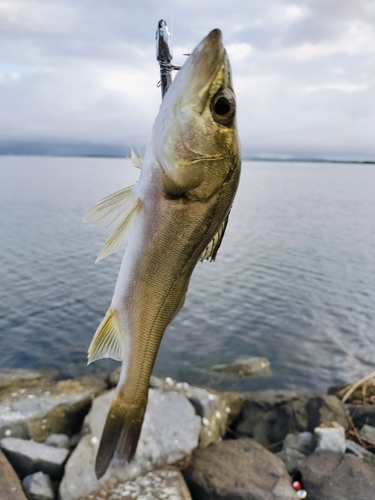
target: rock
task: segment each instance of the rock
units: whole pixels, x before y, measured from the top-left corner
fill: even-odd
[[[44,442],[46,445],[58,448],[61,448],[70,449],[70,437],[65,434],[51,434]]]
[[[346,407],[356,428],[360,428],[364,426],[363,425],[367,424],[375,427],[375,405],[367,404],[362,405],[352,404],[347,404]]]
[[[212,366],[212,370],[222,373],[227,373],[235,375],[241,378],[247,377],[252,375],[257,372],[265,370],[270,367],[270,363],[268,359],[264,357],[250,357],[246,358],[241,358],[237,359],[230,363]]]
[[[277,456],[283,461],[288,472],[290,475],[296,468],[297,470],[300,460],[306,459],[306,455],[297,450],[293,448],[287,448],[283,448],[281,452],[276,453],[276,457]]]
[[[282,442],[288,433],[296,433],[306,431],[313,432],[315,428],[324,423],[337,422],[346,429],[350,425],[345,408],[335,396],[326,396],[313,391],[306,391],[266,390],[246,394],[242,412],[239,422],[235,428],[236,434],[240,437],[250,437],[264,446]]]
[[[346,403],[350,403],[354,401],[364,402],[374,396],[375,396],[375,385],[371,380],[369,382],[362,385],[357,388],[351,395],[348,399]],[[327,392],[331,395],[335,395],[341,399],[351,387],[350,385],[342,385],[340,386],[334,386],[329,388]]]
[[[25,496],[19,479],[16,473],[5,456],[0,449],[0,484],[1,500],[27,500]]]
[[[369,425],[364,425],[360,431],[360,435],[367,439],[366,440],[375,445],[375,427],[373,427]]]
[[[316,446],[316,440],[314,436],[311,432],[306,431],[296,434],[288,433],[285,438],[283,445],[283,450],[288,448],[296,450],[301,453],[307,456],[311,454],[314,450]]]
[[[371,500],[374,498],[375,484],[375,469],[356,456],[349,454],[343,454],[327,450],[320,450],[312,454],[305,460],[300,463],[299,469],[302,475],[304,486],[308,492],[308,496],[309,500],[341,500],[345,499],[356,500]]]
[[[53,500],[54,498],[53,486],[50,477],[42,472],[38,472],[27,476],[23,479],[22,484],[25,492],[29,500]]]
[[[229,425],[237,418],[241,411],[244,398],[243,394],[227,392],[220,392],[207,388],[192,386],[184,382],[177,382],[169,377],[162,379],[152,376],[150,381],[150,385],[163,391],[173,391],[186,396],[193,405],[197,413],[202,419],[202,425],[200,437],[200,446],[207,446],[212,442],[216,441],[225,434]]]
[[[21,369],[0,369],[0,391],[5,389],[11,387],[15,388],[21,386],[34,386],[50,379],[55,375],[55,372],[51,370],[41,370]]]
[[[331,426],[322,426],[315,428],[314,433],[317,440],[317,444],[316,451],[321,450],[329,450],[344,453],[346,449],[346,442],[345,429],[337,423],[332,422]]]
[[[63,474],[65,462],[70,452],[65,449],[51,447],[44,444],[24,440],[16,438],[3,438],[0,443],[2,450],[20,477],[32,474],[36,472],[41,471],[49,475],[53,479],[60,479]]]
[[[280,459],[257,443],[247,439],[228,440],[213,444],[206,448],[199,448],[194,451],[190,465],[183,473],[194,500],[228,500],[232,499],[241,500],[296,500],[296,494],[290,483],[290,478],[283,463]]]
[[[74,449],[78,444],[82,436],[81,437],[81,433],[75,433],[70,439],[69,447],[70,449]]]
[[[157,470],[138,477],[133,481],[128,481],[120,483],[103,491],[102,488],[82,500],[89,500],[95,498],[95,500],[122,500],[127,498],[147,500],[191,500],[191,496],[183,477],[180,471],[176,470]]]
[[[353,441],[349,440],[346,440],[346,452],[352,453],[358,457],[362,459],[366,457],[373,457],[375,458],[373,454],[372,453]]]
[[[62,433],[70,435],[80,430],[83,419],[91,405],[92,399],[106,389],[106,385],[102,380],[91,377],[84,377],[80,379],[46,383],[36,387],[25,387],[14,389],[8,389],[0,394],[0,438],[7,436],[18,437],[26,439],[32,439],[38,442],[42,442],[52,433]]]
[[[83,431],[89,434],[84,435],[68,461],[66,465],[64,477],[60,487],[60,494],[61,500],[73,500],[86,496],[101,487],[112,485],[120,481],[134,480],[138,476],[161,466],[185,459],[198,444],[201,423],[201,419],[195,415],[194,407],[183,395],[172,392],[164,392],[154,389],[150,389],[147,409],[139,443],[136,454],[132,462],[128,463],[116,455],[112,461],[105,475],[98,481],[95,476],[94,465],[100,437],[115,390],[110,391],[95,399],[91,410],[85,420]]]

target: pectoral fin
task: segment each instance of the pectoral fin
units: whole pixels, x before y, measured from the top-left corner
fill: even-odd
[[[117,251],[123,246],[127,239],[128,233],[133,219],[140,205],[140,200],[134,196],[133,185],[119,191],[105,198],[89,211],[83,220],[93,226],[101,230],[106,233],[112,233],[106,242],[104,247],[98,257],[96,262]]]
[[[119,223],[123,220],[124,216],[134,204],[133,187],[135,186],[129,186],[110,195],[103,199],[86,214],[83,220],[84,222],[88,222],[91,226],[96,228],[106,233],[112,233]]]
[[[202,261],[206,259],[212,261],[216,260],[216,255],[221,245],[225,232],[228,222],[229,216],[229,212],[214,237],[201,255],[199,260]]]
[[[186,193],[186,192],[196,188],[203,182],[203,170],[200,164],[192,164],[168,171],[163,174],[163,185],[167,194],[174,197],[180,197]]]

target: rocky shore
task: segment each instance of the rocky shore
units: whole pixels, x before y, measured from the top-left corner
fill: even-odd
[[[103,426],[118,377],[117,371],[101,379],[89,377],[55,382],[51,373],[31,370],[0,370],[0,500],[120,500],[124,499],[157,500],[289,500],[303,498],[314,500],[373,500],[375,496],[375,391],[365,396],[361,390],[355,391],[344,406],[337,396],[342,388],[331,388],[328,394],[305,390],[292,391],[273,390],[245,393],[218,392],[209,388],[195,387],[169,379],[151,378],[148,406],[135,459],[129,464],[116,455],[102,480],[98,481],[94,473],[94,462]]]

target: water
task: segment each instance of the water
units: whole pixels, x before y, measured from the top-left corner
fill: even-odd
[[[249,390],[268,387],[279,388],[305,387],[320,388],[357,379],[375,368],[375,167],[371,165],[255,162],[245,162],[240,186],[225,237],[216,262],[199,264],[194,272],[185,307],[166,331],[155,366],[155,374],[226,389]],[[120,255],[111,256],[95,266],[94,261],[105,240],[105,236],[81,224],[82,215],[104,196],[136,180],[139,172],[126,160],[116,159],[27,157],[0,157],[0,270],[0,367],[51,367],[57,369],[60,377],[78,376],[115,367],[117,363],[105,359],[86,367],[86,352],[93,334],[110,303],[121,259]],[[272,364],[272,376],[238,380],[211,373],[208,367],[244,356],[267,356]],[[332,340],[332,336],[362,361],[362,365],[354,361]]]

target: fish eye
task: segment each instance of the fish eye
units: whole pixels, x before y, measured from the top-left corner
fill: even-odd
[[[235,98],[233,93],[230,89],[226,89],[218,92],[212,99],[210,107],[211,113],[213,117],[216,122],[223,125],[230,126],[233,122],[236,110]]]

